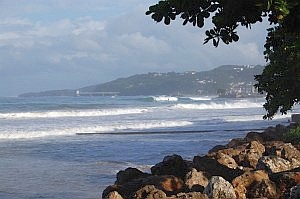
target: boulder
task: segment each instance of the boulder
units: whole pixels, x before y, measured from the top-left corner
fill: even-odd
[[[165,176],[150,176],[143,178],[135,178],[121,185],[113,185],[106,188],[103,192],[102,196],[103,198],[107,196],[110,192],[116,191],[124,198],[131,198],[133,193],[147,185],[152,185],[169,195],[173,194],[177,194],[183,190],[183,182],[180,178],[173,176],[167,175],[163,175]]]
[[[204,187],[206,187],[208,183],[208,179],[207,176],[209,175],[201,171],[198,172],[194,167],[191,171],[186,174],[185,179],[185,185],[189,190],[196,191],[203,191]]]
[[[234,159],[230,156],[226,154],[219,152],[218,152],[214,158],[221,164],[227,166],[228,168],[235,169],[239,166],[238,165]]]
[[[237,148],[237,147],[242,145],[246,143],[248,143],[242,138],[234,138],[233,140],[232,138],[226,146],[229,148]]]
[[[180,193],[176,195],[177,196],[173,198],[180,199],[208,199],[208,196],[199,192],[192,192],[188,193]]]
[[[208,184],[205,188],[204,190],[204,194],[209,195],[207,196],[211,199],[219,198],[217,199],[236,199],[236,195],[234,190],[231,184],[223,178],[219,176],[213,176],[210,180]]]
[[[241,150],[239,154],[234,156],[233,157],[238,165],[241,166],[246,167],[250,167],[255,168],[258,162],[258,161],[262,156],[265,151],[265,147],[260,142],[256,141],[251,141],[250,143],[246,144],[245,148],[242,150]]]
[[[263,139],[263,141],[278,141],[283,140],[283,136],[288,130],[288,128],[286,126],[278,124],[278,125],[275,126],[277,127],[268,127],[264,132],[263,131],[261,135]]]
[[[244,173],[245,172],[239,169],[231,169],[221,164],[216,160],[205,156],[204,157],[196,156],[195,156],[193,160],[193,167],[199,171],[203,171],[207,173],[211,176],[214,175],[223,177],[225,179],[230,182],[235,178],[240,175]]]
[[[180,156],[175,154],[171,156],[166,156],[163,160],[163,161],[159,163],[152,167],[151,166],[151,171],[153,175],[173,175],[179,177],[183,179],[188,171],[188,167],[189,167],[187,162],[183,160],[184,159]]]
[[[295,168],[300,167],[300,161],[294,159],[294,161],[290,161],[277,156],[264,156],[259,159],[259,160],[256,168],[259,170],[265,170],[270,173],[276,173],[291,170]]]
[[[269,180],[268,174],[265,171],[261,170],[255,171],[251,170],[253,171],[247,171],[243,174],[235,178],[232,182],[232,184],[236,192],[237,196],[237,198],[242,199],[246,199],[247,189],[255,184],[259,183],[264,180]]]
[[[151,185],[146,185],[146,186],[140,189],[134,193],[132,198],[135,199],[164,199],[168,198],[165,193],[161,190],[157,189],[155,186]]]
[[[275,182],[278,188],[278,191],[281,198],[288,198],[288,197],[290,193],[290,189],[299,183],[300,183],[300,179],[297,178],[300,178],[300,171],[286,171],[288,172],[283,172],[272,174],[269,176],[271,181]]]
[[[178,193],[183,190],[183,182],[180,178],[173,176],[159,176],[158,180],[157,182],[153,182],[154,185],[165,192],[169,194],[174,194]]]
[[[120,190],[120,186],[116,185],[111,185],[107,187],[106,187],[102,193],[102,198],[107,198],[110,193],[114,192],[118,192],[118,194],[119,194],[118,190]]]
[[[262,135],[262,133],[256,132],[251,132],[247,133],[247,134],[244,139],[248,142],[253,141],[257,141],[261,143],[265,142],[264,141]]]
[[[117,179],[115,183],[117,185],[121,185],[126,183],[134,179],[143,178],[144,178],[150,175],[150,174],[145,173],[135,168],[130,168],[130,167],[120,171],[117,174]]]
[[[265,151],[265,147],[260,142],[256,141],[252,141],[249,143],[244,143],[244,141],[239,142],[241,145],[237,144],[233,144],[229,145],[234,147],[232,148],[228,148],[219,150],[219,151],[208,154],[208,157],[211,157],[215,159],[220,163],[230,168],[236,169],[239,166],[255,168],[258,161]]]
[[[279,194],[275,183],[267,179],[265,179],[257,183],[254,183],[248,188],[247,193],[247,198],[265,198],[263,197],[270,199],[277,199],[279,198]]]
[[[266,155],[269,155],[278,156],[292,162],[296,160],[296,161],[300,161],[300,151],[290,143],[278,142],[270,142],[272,143],[267,143],[266,151]]]
[[[116,191],[112,191],[114,192],[110,192],[106,197],[103,198],[106,199],[123,199],[123,197]]]
[[[223,145],[217,145],[215,146],[207,152],[210,153],[218,152],[220,150],[226,149],[227,147]]]

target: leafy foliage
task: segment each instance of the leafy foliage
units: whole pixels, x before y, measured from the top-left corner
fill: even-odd
[[[295,142],[299,142],[300,140],[300,127],[298,127],[294,129],[290,129],[285,135],[284,133],[284,137],[283,137],[286,142],[290,142],[294,143]]]
[[[178,15],[183,21],[183,26],[189,23],[203,29],[206,20],[211,19],[213,27],[205,32],[206,36],[204,43],[211,41],[216,48],[221,41],[226,44],[238,41],[239,37],[236,30],[238,26],[243,26],[251,29],[251,25],[260,22],[267,18],[270,23],[270,28],[267,29],[268,34],[266,41],[264,54],[266,59],[269,63],[261,75],[257,75],[255,78],[258,82],[256,86],[261,93],[266,93],[266,102],[263,107],[267,110],[267,114],[263,117],[271,119],[279,110],[282,114],[286,114],[295,104],[299,103],[300,93],[300,4],[300,0],[251,0],[247,1],[225,0],[165,0],[159,2],[155,5],[150,6],[146,14],[151,16],[157,23],[162,21],[168,26]]]

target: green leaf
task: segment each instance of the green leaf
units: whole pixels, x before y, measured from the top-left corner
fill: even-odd
[[[216,40],[217,39],[213,39],[213,44],[216,48],[218,45],[218,44]]]
[[[170,24],[170,18],[169,17],[165,17],[164,22],[167,26],[168,25]]]
[[[232,34],[232,40],[236,42],[239,40],[239,36],[236,34]]]

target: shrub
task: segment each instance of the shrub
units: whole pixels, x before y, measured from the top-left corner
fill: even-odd
[[[284,141],[289,142],[295,143],[300,141],[300,127],[298,127],[294,129],[290,129],[285,135],[284,133]]]

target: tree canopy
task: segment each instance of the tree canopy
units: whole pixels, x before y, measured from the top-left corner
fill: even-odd
[[[300,0],[250,0],[246,1],[226,0],[166,0],[160,1],[156,4],[149,7],[145,15],[151,15],[152,19],[157,22],[163,22],[168,25],[179,16],[183,21],[183,25],[190,23],[194,26],[200,28],[204,27],[205,20],[211,20],[213,27],[205,32],[206,36],[204,43],[211,41],[216,48],[220,42],[227,44],[238,41],[239,37],[237,31],[237,26],[243,26],[250,29],[253,24],[267,20],[269,21],[268,34],[266,39],[264,55],[268,63],[262,74],[254,77],[259,82],[255,85],[260,93],[266,93],[266,100],[264,107],[267,112],[264,118],[271,119],[279,110],[282,114],[286,114],[294,105],[299,103],[300,93]]]

